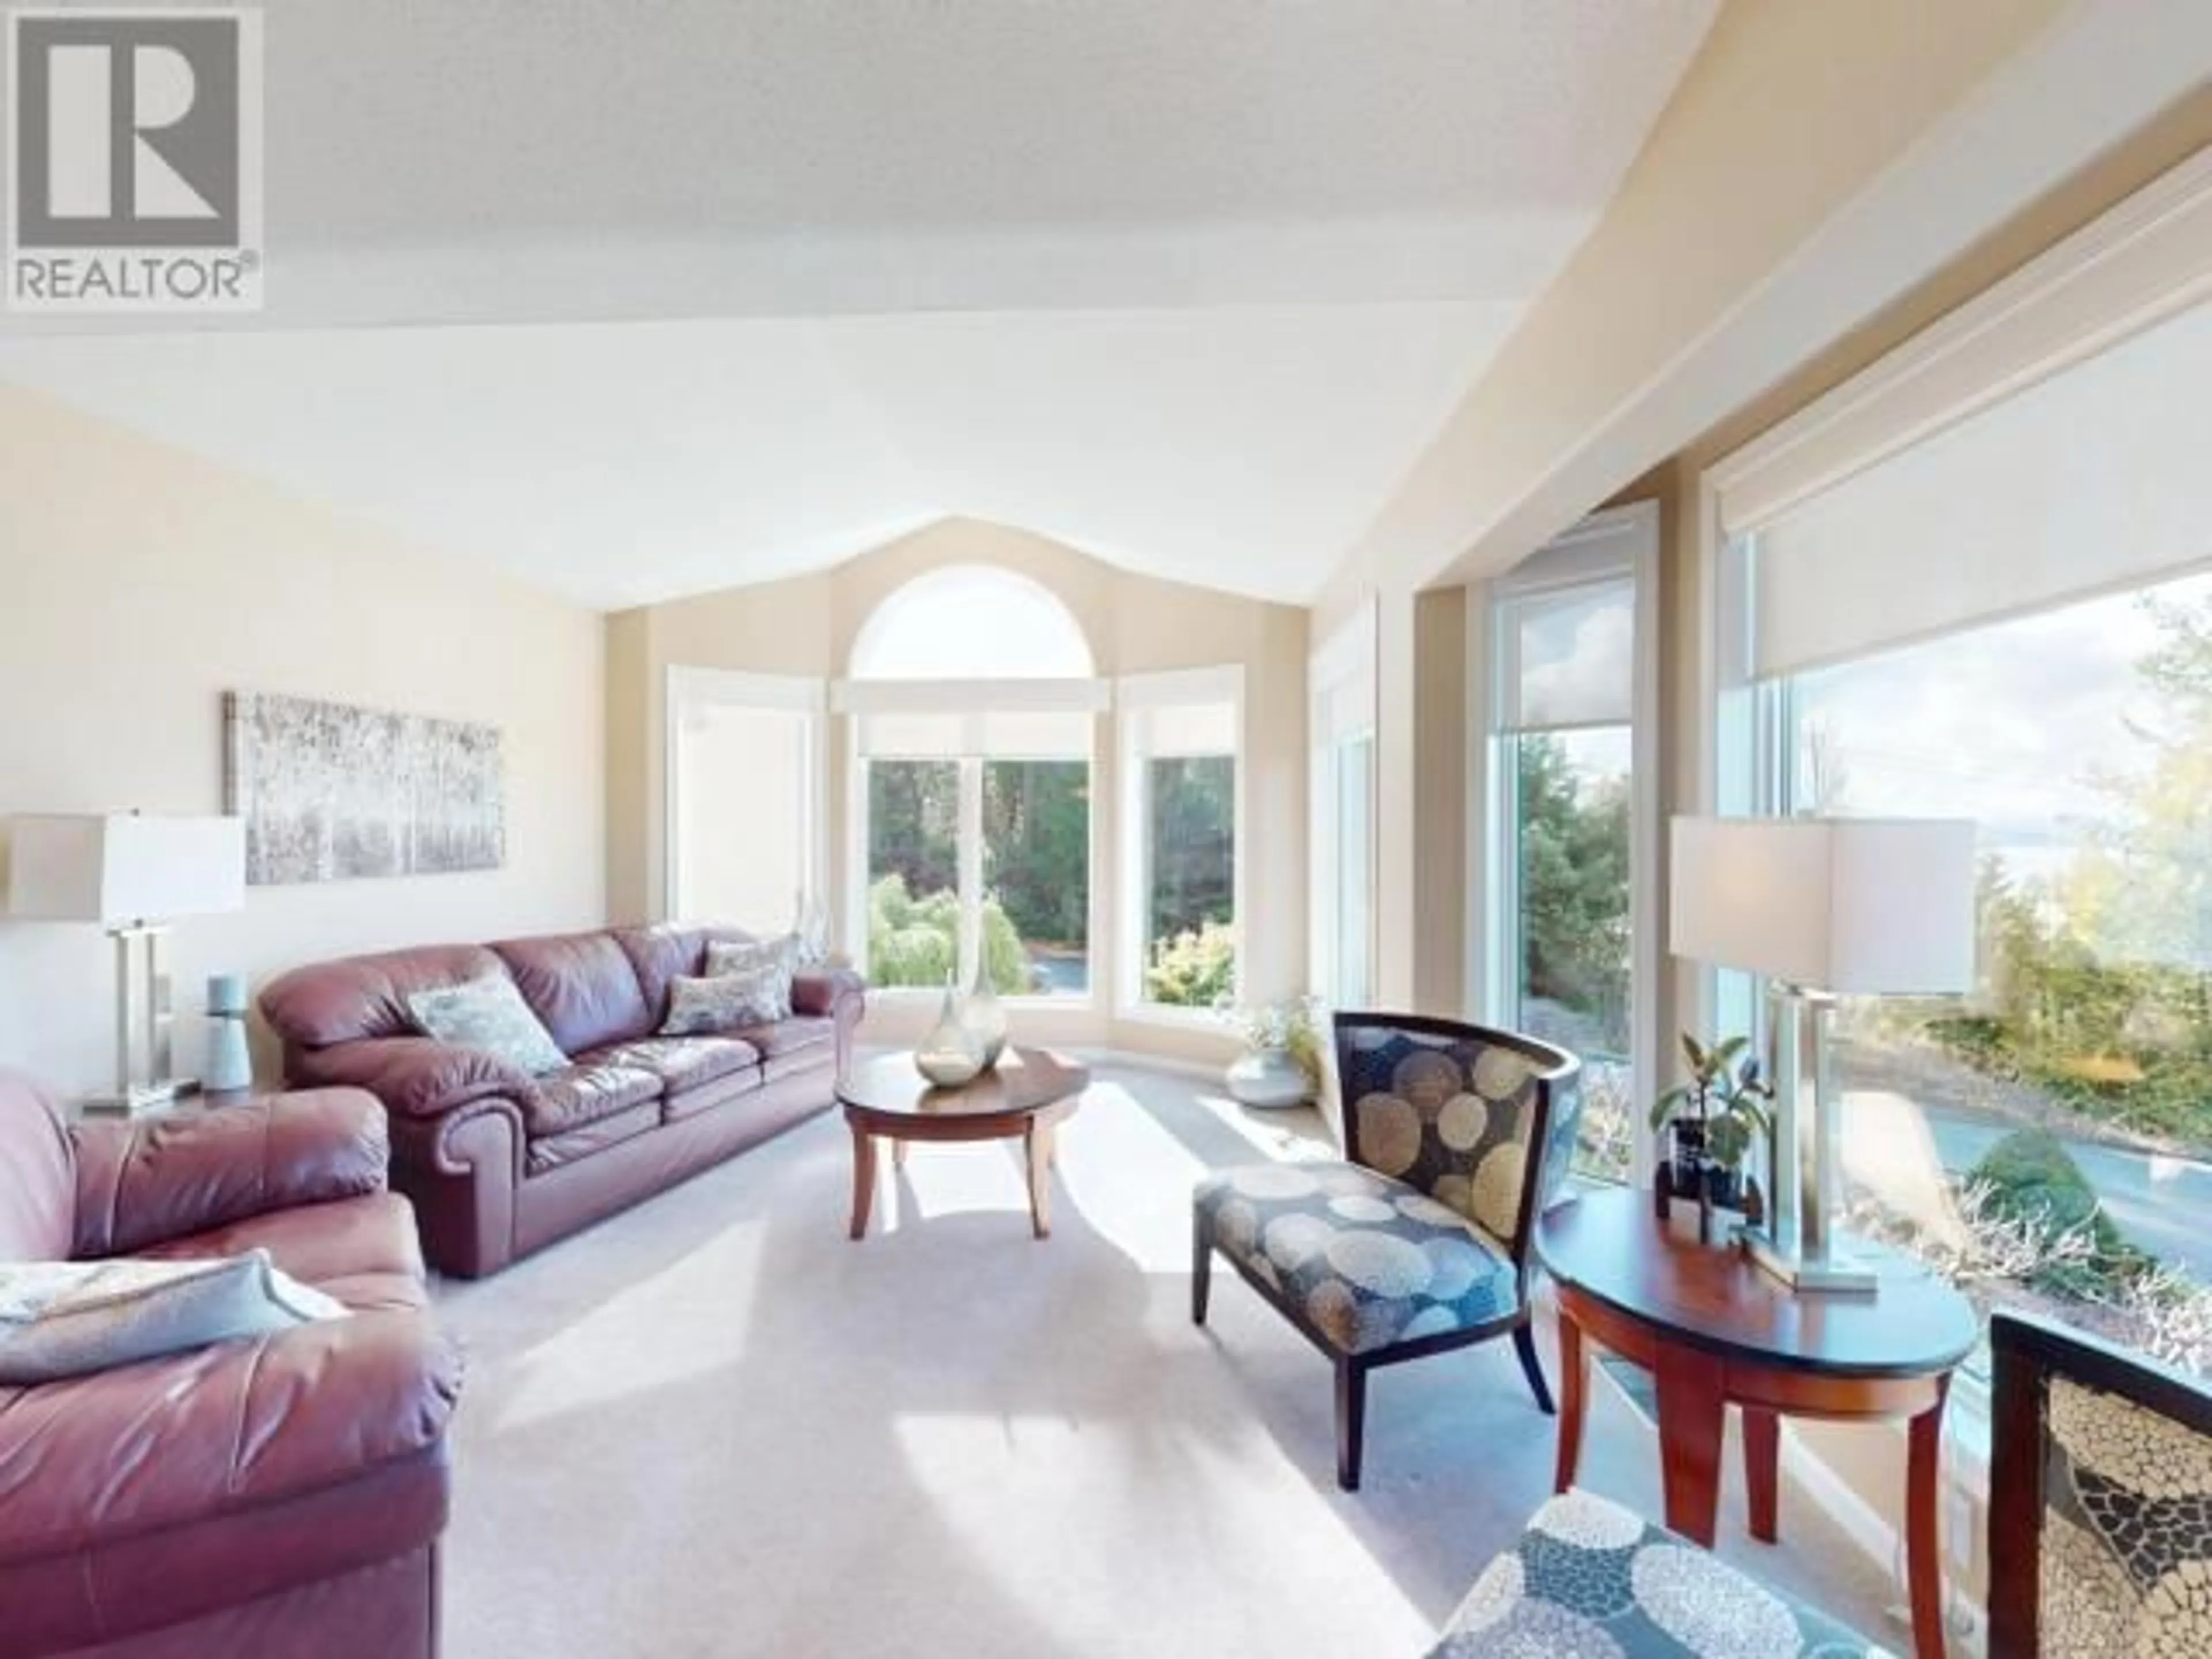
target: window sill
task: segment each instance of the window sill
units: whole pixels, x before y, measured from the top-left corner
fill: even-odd
[[[1234,1037],[1234,1032],[1214,1011],[1170,1005],[1139,1004],[1115,1008],[1113,1018],[1117,1021],[1184,1030],[1208,1030],[1218,1031],[1225,1037]]]
[[[1011,1012],[1096,1012],[1101,1005],[1094,994],[1000,994],[1000,1002]],[[896,1006],[920,1006],[941,1000],[946,987],[878,986],[871,984],[867,994],[872,1000]],[[956,1003],[964,1000],[966,992],[955,988]]]

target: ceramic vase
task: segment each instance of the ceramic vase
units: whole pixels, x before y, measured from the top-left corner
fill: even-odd
[[[982,1051],[963,1019],[951,987],[946,986],[939,1018],[933,1029],[918,1047],[914,1056],[916,1068],[933,1085],[946,1088],[957,1087],[974,1079],[983,1069]]]
[[[252,1084],[252,1061],[246,1025],[246,988],[242,975],[220,974],[209,978],[206,1005],[210,1025],[202,1087],[210,1094],[236,1094],[250,1090]]]
[[[1310,1090],[1306,1074],[1284,1047],[1262,1047],[1251,1051],[1229,1066],[1224,1078],[1227,1091],[1237,1103],[1249,1107],[1270,1109],[1285,1109],[1303,1104],[1310,1098]]]
[[[1008,1019],[1005,1006],[990,981],[987,965],[979,962],[975,981],[961,1011],[962,1020],[980,1053],[981,1070],[994,1069],[1004,1052],[1008,1033]]]

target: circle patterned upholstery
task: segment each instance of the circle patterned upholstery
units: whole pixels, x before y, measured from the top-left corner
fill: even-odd
[[[1430,1659],[1892,1659],[1887,1651],[1771,1590],[1696,1547],[1604,1500],[1577,1491],[1553,1498],[1540,1511],[1516,1548],[1494,1560],[1473,1587]]]
[[[1547,1082],[1537,1062],[1518,1048],[1473,1036],[1444,1036],[1405,1029],[1354,1029],[1339,1052],[1351,1161],[1406,1182],[1474,1222],[1495,1240],[1513,1243],[1522,1216],[1538,1103]],[[1571,1081],[1553,1085],[1539,1206],[1549,1198],[1571,1156],[1578,1122],[1578,1095]]]
[[[2138,1655],[2153,1659],[2212,1654],[2212,1440],[2117,1395],[2054,1376],[2048,1385],[2046,1465],[2041,1549],[2039,1619],[2045,1650],[2070,1656]]]
[[[1340,1353],[1364,1353],[1421,1337],[1472,1328],[1511,1314],[1518,1305],[1518,1275],[1505,1248],[1455,1211],[1386,1176],[1346,1163],[1305,1165],[1260,1164],[1224,1170],[1199,1185],[1194,1200],[1218,1250],[1240,1263]]]
[[[1552,1198],[1571,1157],[1579,1115],[1575,1067],[1562,1056],[1548,1068],[1514,1039],[1474,1029],[1386,1024],[1361,1018],[1339,1024],[1338,1057],[1351,1158],[1343,1163],[1259,1164],[1224,1171],[1200,1183],[1194,1196],[1203,1233],[1284,1309],[1340,1355],[1364,1355],[1414,1340],[1494,1327],[1521,1311],[1521,1224]],[[1547,1122],[1543,1146],[1531,1146],[1538,1121]]]

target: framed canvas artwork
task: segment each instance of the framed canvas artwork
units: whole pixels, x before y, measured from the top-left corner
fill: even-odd
[[[496,726],[375,710],[320,700],[234,691],[225,695],[226,809],[246,820],[248,884],[271,885],[489,870],[505,863],[502,738]]]

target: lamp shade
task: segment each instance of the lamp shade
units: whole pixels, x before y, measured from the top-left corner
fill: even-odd
[[[9,819],[8,915],[17,919],[94,921],[112,927],[240,909],[245,902],[245,837],[243,820],[223,816],[88,815],[22,815]]]
[[[1844,994],[1954,994],[1972,990],[1975,978],[1975,826],[1970,820],[1678,818],[1674,819],[1670,882],[1670,948],[1677,956],[1776,978],[1799,988]]]

